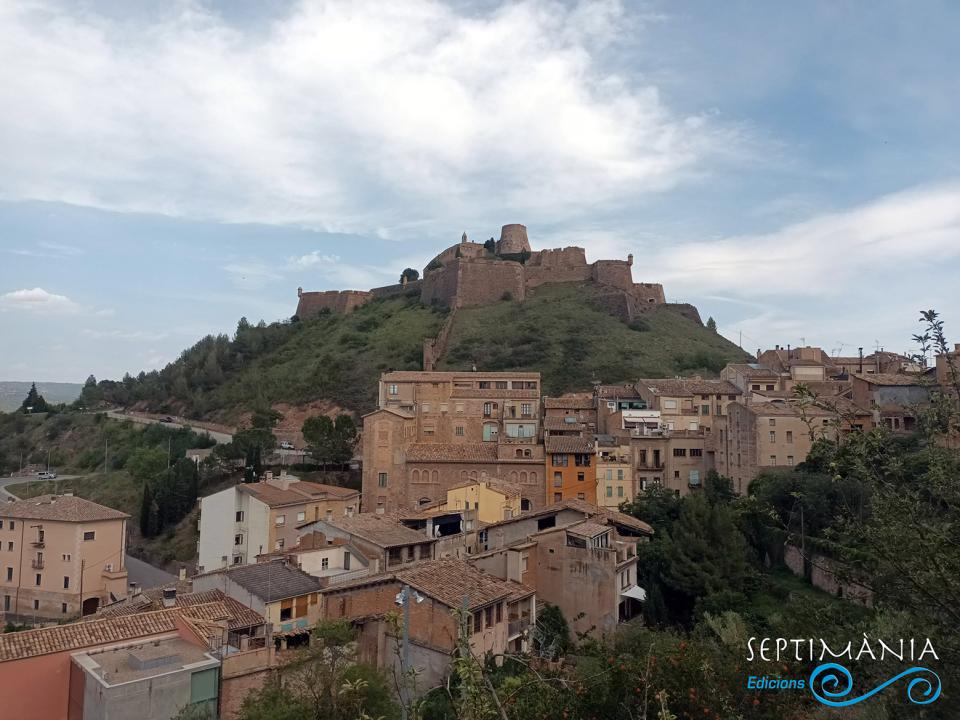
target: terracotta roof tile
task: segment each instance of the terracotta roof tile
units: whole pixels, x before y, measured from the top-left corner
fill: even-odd
[[[411,445],[406,452],[406,462],[495,462],[497,458],[497,443],[417,443]]]
[[[913,375],[885,373],[873,374],[864,374],[854,373],[853,376],[873,385],[884,386],[901,386],[924,385],[921,376]]]
[[[381,547],[386,548],[428,542],[432,540],[422,533],[402,525],[395,519],[372,513],[362,513],[351,517],[343,517],[320,521],[348,533],[369,541]]]
[[[176,608],[192,607],[212,603],[222,603],[228,615],[228,628],[232,630],[265,624],[263,616],[219,590],[208,590],[195,592],[178,592],[176,599]],[[127,598],[105,606],[92,619],[107,617],[120,617],[164,609],[162,603],[164,585],[159,587],[147,589],[132,598]]]
[[[551,435],[545,438],[545,448],[547,453],[553,454],[574,453],[585,454],[594,452],[594,443],[592,437],[563,436]]]
[[[271,507],[326,500],[344,500],[359,497],[359,491],[344,487],[303,481],[295,481],[290,483],[287,489],[282,488],[265,481],[264,482],[236,485],[238,491],[250,494]]]
[[[200,574],[195,577],[204,577],[223,574],[255,596],[267,602],[296,597],[316,592],[320,589],[320,580],[297,568],[280,561],[269,561],[257,564],[232,566]]]
[[[637,381],[637,386],[641,393],[645,390],[656,396],[683,397],[696,395],[741,394],[740,390],[730,382],[723,380],[709,380],[694,378],[676,378],[672,379],[642,379]]]
[[[130,518],[127,514],[76,496],[50,495],[43,495],[32,498],[0,505],[0,517],[31,519],[70,522],[90,522]]]
[[[594,409],[594,399],[590,396],[562,396],[560,397],[543,397],[543,405],[545,409]]]

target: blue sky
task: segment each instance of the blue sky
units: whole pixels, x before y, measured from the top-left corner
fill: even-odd
[[[206,332],[232,332],[239,317],[273,320],[293,314],[297,289],[366,288],[395,281],[404,266],[420,267],[465,230],[475,240],[497,235],[502,223],[525,222],[534,247],[582,244],[591,259],[635,255],[634,280],[663,282],[669,299],[693,302],[747,349],[804,341],[853,354],[858,346],[906,350],[920,308],[935,307],[945,314],[948,330],[960,328],[960,145],[955,128],[960,111],[960,4],[946,3],[824,3],[294,2],[0,2],[0,380],[80,380],[162,367]]]

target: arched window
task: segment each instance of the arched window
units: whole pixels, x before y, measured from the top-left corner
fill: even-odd
[[[439,482],[439,474],[437,470],[433,470],[431,474],[431,480],[434,484]]]
[[[525,471],[520,473],[520,482],[525,483],[527,482],[528,476],[527,471],[526,473]]]
[[[420,470],[418,469],[414,469],[411,474],[411,480],[415,483],[420,481]]]
[[[466,482],[468,479],[468,474],[466,470],[461,470],[460,475],[461,482]]]
[[[530,482],[532,483],[536,483],[537,481],[537,473],[535,472],[531,472],[530,475]]]
[[[513,482],[517,482],[518,478],[518,474],[517,471],[511,471],[510,476],[510,480]]]
[[[518,448],[517,450],[516,448],[516,457],[522,457],[523,455],[523,450]]]

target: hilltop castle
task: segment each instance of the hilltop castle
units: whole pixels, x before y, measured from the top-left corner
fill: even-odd
[[[453,309],[491,304],[507,298],[523,302],[530,290],[544,283],[593,281],[597,285],[604,303],[613,314],[632,319],[650,308],[666,303],[662,285],[654,283],[634,283],[632,276],[633,255],[628,255],[627,260],[599,260],[588,264],[584,248],[570,247],[532,251],[525,226],[517,223],[502,226],[500,240],[477,243],[469,241],[465,232],[460,242],[442,251],[424,269],[421,279],[364,291],[351,290],[318,292],[308,292],[298,289],[297,316],[303,319],[314,317],[324,310],[346,313],[375,298],[418,290],[423,304],[440,303]]]

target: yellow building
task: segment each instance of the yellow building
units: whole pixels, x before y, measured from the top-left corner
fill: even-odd
[[[621,445],[611,436],[598,436],[596,478],[597,476],[597,502],[598,506],[616,509],[624,502],[633,502],[635,495],[635,483],[631,455],[631,448],[627,445]]]
[[[546,500],[547,504],[570,499],[583,500],[595,505],[597,503],[596,482],[595,444],[592,438],[584,437],[551,435],[545,438],[547,487]]]
[[[481,479],[458,484],[447,490],[446,501],[440,504],[439,509],[450,510],[473,509],[477,511],[477,519],[483,523],[493,523],[514,517],[521,512],[521,496],[518,490],[500,482],[482,477]]]

